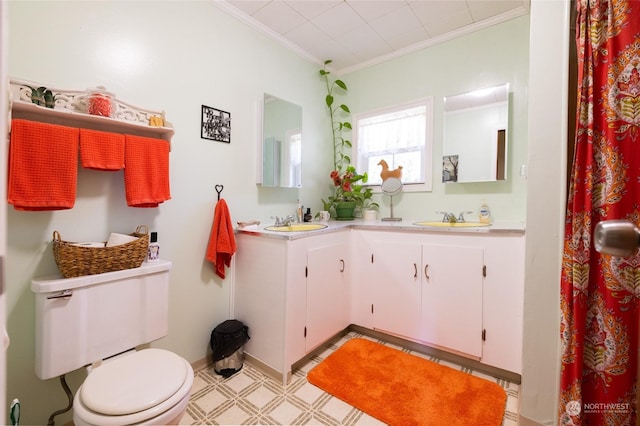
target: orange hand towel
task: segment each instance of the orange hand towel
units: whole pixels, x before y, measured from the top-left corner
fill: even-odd
[[[125,138],[122,134],[85,129],[80,129],[80,153],[81,163],[84,168],[99,170],[112,171],[121,170],[124,166],[124,158]]]
[[[11,125],[11,135],[9,153],[9,167],[7,200],[17,210],[37,211],[71,209],[75,204],[77,185],[79,130],[75,128],[14,118]]]
[[[221,278],[225,279],[225,264],[228,268],[231,263],[231,259],[236,250],[236,243],[231,220],[227,204],[224,199],[220,199],[215,207],[214,218],[206,255],[206,259],[210,261],[214,264],[216,274]]]
[[[132,207],[156,207],[164,201],[171,199],[169,179],[169,143],[165,140],[139,136],[125,135],[125,165],[124,176],[126,197],[128,205]]]

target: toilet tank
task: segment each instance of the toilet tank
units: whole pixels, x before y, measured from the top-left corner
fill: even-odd
[[[132,269],[65,279],[55,276],[33,279],[30,289],[35,293],[36,321],[36,340],[35,344],[36,360],[36,375],[43,380],[59,376],[100,360],[166,336],[168,332],[169,273],[172,266],[171,261],[157,260]]]

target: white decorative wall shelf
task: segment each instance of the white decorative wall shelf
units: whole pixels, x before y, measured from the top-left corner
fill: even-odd
[[[53,124],[140,136],[153,137],[166,140],[170,143],[174,132],[172,124],[166,120],[164,111],[139,108],[115,99],[113,100],[116,106],[114,118],[87,114],[87,92],[75,90],[62,90],[46,86],[55,96],[55,104],[53,109],[31,103],[31,87],[38,88],[44,84],[11,79],[10,84],[10,110],[11,118],[33,120]],[[151,117],[162,117],[164,127],[149,126]]]

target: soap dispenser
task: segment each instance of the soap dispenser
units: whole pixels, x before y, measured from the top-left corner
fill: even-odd
[[[311,222],[313,217],[311,212],[310,208],[307,208],[307,210],[304,216],[304,222]]]
[[[491,223],[491,214],[490,209],[488,205],[485,200],[482,200],[482,202],[479,209],[479,222],[484,223]]]

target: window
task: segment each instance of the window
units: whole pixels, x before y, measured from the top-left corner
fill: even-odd
[[[382,181],[380,177],[381,166],[377,163],[384,159],[392,171],[402,165],[402,180],[405,191],[432,191],[432,111],[433,99],[429,97],[410,103],[371,112],[353,115],[354,129],[356,168],[361,172],[366,171],[369,176],[368,185],[380,185]]]

